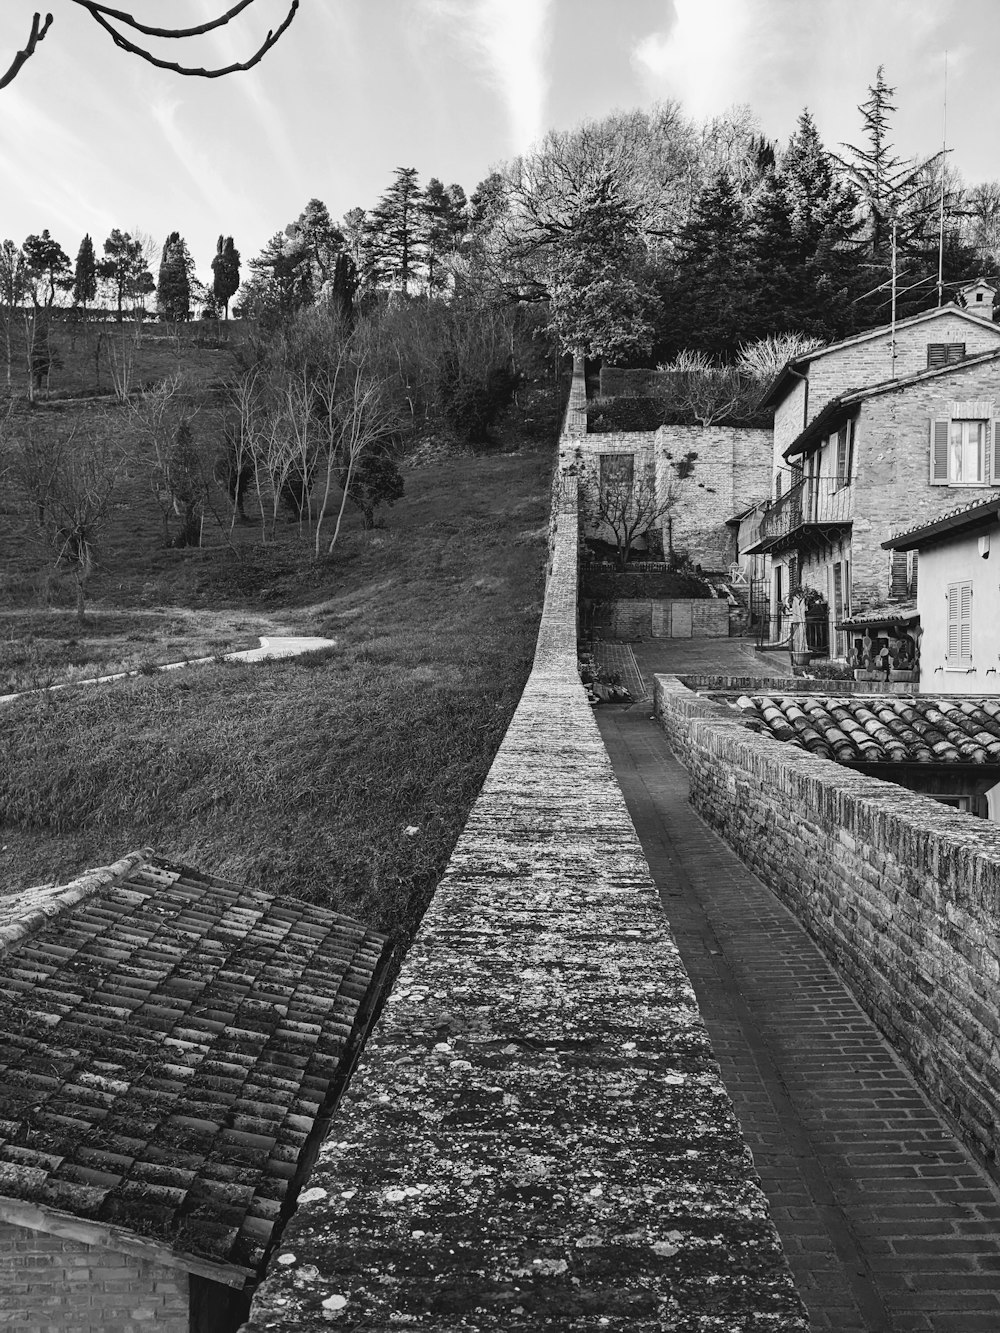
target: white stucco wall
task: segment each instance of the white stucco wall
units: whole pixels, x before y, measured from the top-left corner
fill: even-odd
[[[1000,523],[994,523],[988,529],[922,548],[919,553],[918,607],[922,632],[921,644],[920,693],[1000,694]],[[947,643],[947,585],[966,580],[972,581],[972,668],[956,670],[946,659]],[[990,549],[986,559],[979,553],[979,537],[984,534],[989,537]]]

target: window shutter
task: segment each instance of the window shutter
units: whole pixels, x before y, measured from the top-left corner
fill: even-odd
[[[1000,420],[995,420],[992,424],[992,476],[994,485],[1000,486]]]
[[[961,361],[965,357],[966,345],[962,343],[939,343],[927,345],[927,368],[930,369]]]
[[[959,595],[960,589],[958,584],[948,585],[947,594],[947,633],[946,660],[953,662],[957,659],[959,651],[959,610],[960,600]]]
[[[930,483],[936,485],[948,485],[948,457],[950,422],[946,420],[932,420],[930,424]]]
[[[972,605],[972,585],[970,581],[960,585],[959,611],[960,617],[959,651],[960,659],[966,662],[971,661],[971,627]]]
[[[841,488],[849,482],[848,447],[848,427],[841,427],[837,437],[836,458],[836,485]]]

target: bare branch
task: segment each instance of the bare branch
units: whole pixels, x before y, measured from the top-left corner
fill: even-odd
[[[43,40],[53,21],[52,13],[46,14],[43,25],[40,13],[36,12],[33,16],[32,26],[26,46],[15,54],[13,61],[7,70],[0,78],[0,89],[4,88],[13,81],[26,61],[31,57],[39,43]]]
[[[99,25],[110,35],[116,46],[130,54],[137,56],[156,67],[185,76],[209,78],[216,78],[253,68],[276,43],[291,24],[299,7],[300,0],[292,0],[288,13],[277,30],[269,30],[263,43],[247,61],[213,69],[183,66],[178,63],[161,59],[132,41],[112,26],[104,15],[104,7],[93,0],[72,0],[84,8]],[[229,14],[192,32],[207,31],[226,23],[244,6],[238,4]],[[129,25],[156,36],[176,37],[186,35],[182,30],[174,31],[142,28],[134,22]]]
[[[98,0],[72,0],[95,16],[99,13],[110,19],[123,23],[134,30],[149,36],[169,38],[182,38],[204,34],[226,25],[252,4],[255,0],[241,0],[219,18],[185,29],[168,29],[143,24],[127,12],[114,9]]]
[[[253,4],[255,0],[239,0],[217,18],[185,28],[167,28],[144,24],[126,11],[115,9],[99,0],[69,0],[85,11],[111,38],[120,49],[155,66],[184,76],[214,78],[249,70],[259,63],[290,26],[299,8],[300,0],[291,0],[287,14],[278,28],[269,30],[263,42],[247,60],[216,68],[190,67],[158,57],[114,26],[119,24],[146,37],[169,39],[183,39],[207,34],[226,26]],[[52,14],[47,14],[43,24],[41,14],[35,12],[26,48],[17,52],[9,68],[0,78],[0,90],[11,83],[47,33],[53,21]]]

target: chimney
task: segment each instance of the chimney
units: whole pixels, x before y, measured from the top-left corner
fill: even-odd
[[[994,320],[994,304],[998,289],[981,278],[959,289],[958,295],[962,305],[972,313],[990,321]]]

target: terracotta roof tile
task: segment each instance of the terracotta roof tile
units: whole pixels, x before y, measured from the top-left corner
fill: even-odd
[[[887,696],[834,698],[807,696],[743,696],[736,701],[749,727],[827,758],[854,765],[912,762],[927,763],[1000,764],[1000,703],[990,700]]]
[[[360,1006],[373,990],[385,939],[359,923],[320,907],[251,890],[160,860],[146,850],[63,886],[45,886],[0,901],[0,1193],[134,1231],[184,1255],[251,1268],[261,1263],[287,1197],[301,1185],[301,1159],[355,1041]]]

